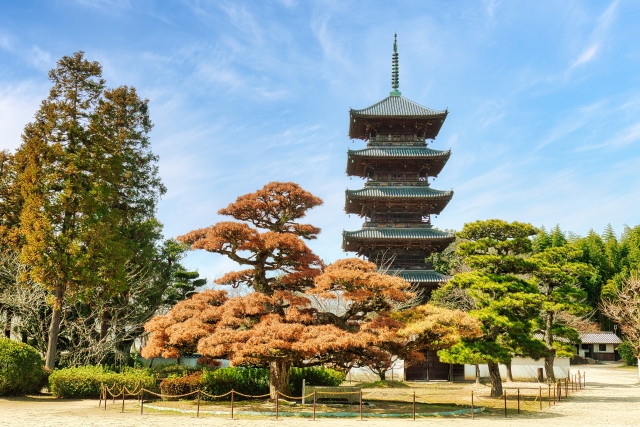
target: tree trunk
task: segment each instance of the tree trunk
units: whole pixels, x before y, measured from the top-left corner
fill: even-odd
[[[506,369],[507,381],[510,382],[514,382],[512,374],[512,368],[511,361],[510,361],[506,363],[505,362]]]
[[[291,395],[289,386],[290,372],[290,365],[289,361],[279,359],[271,362],[269,371],[270,377],[270,395],[271,399],[276,399],[276,391],[289,396]]]
[[[61,288],[55,290],[55,297],[49,331],[48,343],[45,361],[45,365],[48,369],[53,370],[55,366],[57,347],[57,342],[60,328],[62,307],[63,303],[63,292]]]
[[[488,368],[490,377],[491,385],[491,397],[498,397],[502,396],[503,391],[502,386],[502,381],[499,369],[499,364],[494,362],[488,361]]]
[[[544,359],[545,363],[545,369],[547,380],[548,383],[551,384],[555,383],[556,379],[555,380],[554,367],[555,349],[551,349],[550,351],[549,349],[549,355]]]
[[[555,383],[554,365],[554,361],[556,350],[553,346],[553,337],[552,333],[553,319],[553,312],[547,312],[545,322],[545,344],[547,348],[548,354],[545,358],[545,369],[548,383],[551,384]]]
[[[106,308],[102,311],[101,315],[100,326],[100,341],[104,340],[106,337],[108,333],[111,324],[110,319],[111,321],[111,315],[107,309]]]
[[[386,370],[384,369],[382,369],[378,371],[378,375],[381,381],[385,381],[386,375]]]
[[[476,379],[476,384],[480,384],[481,377],[480,376],[480,369],[479,364],[477,364],[475,365]]]

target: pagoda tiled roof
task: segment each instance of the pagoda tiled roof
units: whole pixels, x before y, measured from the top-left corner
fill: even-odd
[[[396,96],[392,95],[366,108],[358,110],[350,109],[351,116],[377,116],[400,117],[432,117],[447,116],[448,110],[435,110],[421,105],[402,96]]]
[[[451,150],[444,151],[431,149],[425,146],[411,147],[413,146],[388,146],[384,147],[369,147],[358,150],[348,150],[348,155],[351,156],[374,157],[444,157],[448,158],[451,154]]]
[[[397,239],[424,240],[446,240],[455,238],[452,233],[446,232],[431,228],[409,228],[387,227],[367,227],[356,231],[343,231],[344,238],[366,239],[377,240]]]
[[[346,196],[361,197],[386,198],[441,198],[446,197],[451,198],[453,195],[453,191],[447,191],[437,190],[430,187],[422,186],[372,186],[357,190],[346,190]]]
[[[405,280],[410,283],[439,283],[447,281],[449,277],[441,274],[433,270],[402,270],[397,273],[393,272],[393,270],[391,270],[386,273],[401,276]]]

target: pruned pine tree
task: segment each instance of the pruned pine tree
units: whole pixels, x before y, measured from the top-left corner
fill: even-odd
[[[323,269],[322,261],[306,246],[304,240],[314,238],[320,229],[296,222],[305,216],[307,210],[321,204],[321,200],[292,183],[270,183],[258,191],[241,197],[220,212],[238,220],[219,223],[205,229],[193,231],[179,238],[193,248],[221,254],[249,268],[241,271],[228,273],[216,281],[220,284],[251,287],[255,292],[230,299],[225,291],[204,291],[177,305],[165,315],[154,318],[146,325],[151,338],[142,353],[146,357],[176,357],[183,353],[198,352],[204,356],[230,359],[234,365],[269,365],[271,394],[274,399],[277,391],[289,394],[289,371],[292,366],[331,364],[345,366],[349,361],[367,357],[368,350],[390,338],[399,324],[387,315],[394,305],[411,299],[410,286],[404,279],[379,273],[375,264],[357,259],[341,260]],[[322,311],[317,307],[330,305],[317,302],[338,299],[344,302],[339,312]]]
[[[591,311],[591,307],[583,303],[587,299],[587,294],[580,286],[580,280],[594,279],[597,273],[593,267],[577,261],[583,253],[570,245],[557,247],[550,247],[534,255],[529,259],[536,267],[532,274],[534,282],[544,297],[539,327],[544,332],[544,342],[546,346],[545,365],[546,376],[549,383],[555,383],[554,367],[554,359],[557,353],[563,356],[572,356],[574,352],[574,345],[580,342],[578,331],[557,318],[560,313],[566,313],[576,316],[583,316]],[[565,339],[559,341],[555,338]]]
[[[464,263],[473,270],[456,275],[436,293],[446,293],[455,288],[465,289],[475,303],[468,314],[479,321],[482,334],[479,338],[467,339],[463,338],[460,343],[439,352],[440,359],[447,363],[487,363],[491,381],[491,396],[502,396],[502,382],[498,364],[509,363],[514,352],[538,352],[542,343],[532,338],[533,320],[539,315],[542,301],[536,286],[523,278],[523,274],[531,273],[535,267],[523,256],[531,252],[531,241],[529,237],[536,234],[537,230],[532,225],[516,222],[508,223],[501,220],[488,220],[468,223],[457,236],[465,240],[459,244],[457,252],[464,257]]]

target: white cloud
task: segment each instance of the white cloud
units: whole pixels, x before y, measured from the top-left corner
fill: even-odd
[[[80,4],[98,9],[102,11],[112,12],[118,10],[123,9],[127,9],[131,8],[131,0],[73,0]]]
[[[631,125],[620,131],[612,138],[600,144],[591,144],[580,147],[575,151],[587,151],[607,147],[618,148],[626,146],[640,140],[640,122],[633,125]]]
[[[574,68],[583,64],[590,62],[597,54],[600,47],[597,43],[586,48],[582,53],[570,67],[570,68]]]
[[[569,72],[580,66],[588,63],[595,59],[605,43],[608,36],[609,29],[615,19],[618,0],[611,2],[605,11],[598,16],[595,27],[589,35],[587,45],[578,56],[571,64],[567,70]]]
[[[25,125],[33,119],[34,114],[38,108],[40,100],[45,98],[47,93],[45,88],[29,82],[25,82],[20,84],[5,84],[0,85],[4,89],[0,89],[0,149],[15,149],[20,145],[22,131]]]

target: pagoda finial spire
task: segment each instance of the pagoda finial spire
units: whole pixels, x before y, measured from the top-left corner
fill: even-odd
[[[399,86],[399,66],[397,44],[397,32],[394,36],[394,41],[393,50],[394,52],[392,56],[392,87],[393,91],[389,94],[392,96],[400,96],[401,92],[398,90]]]

